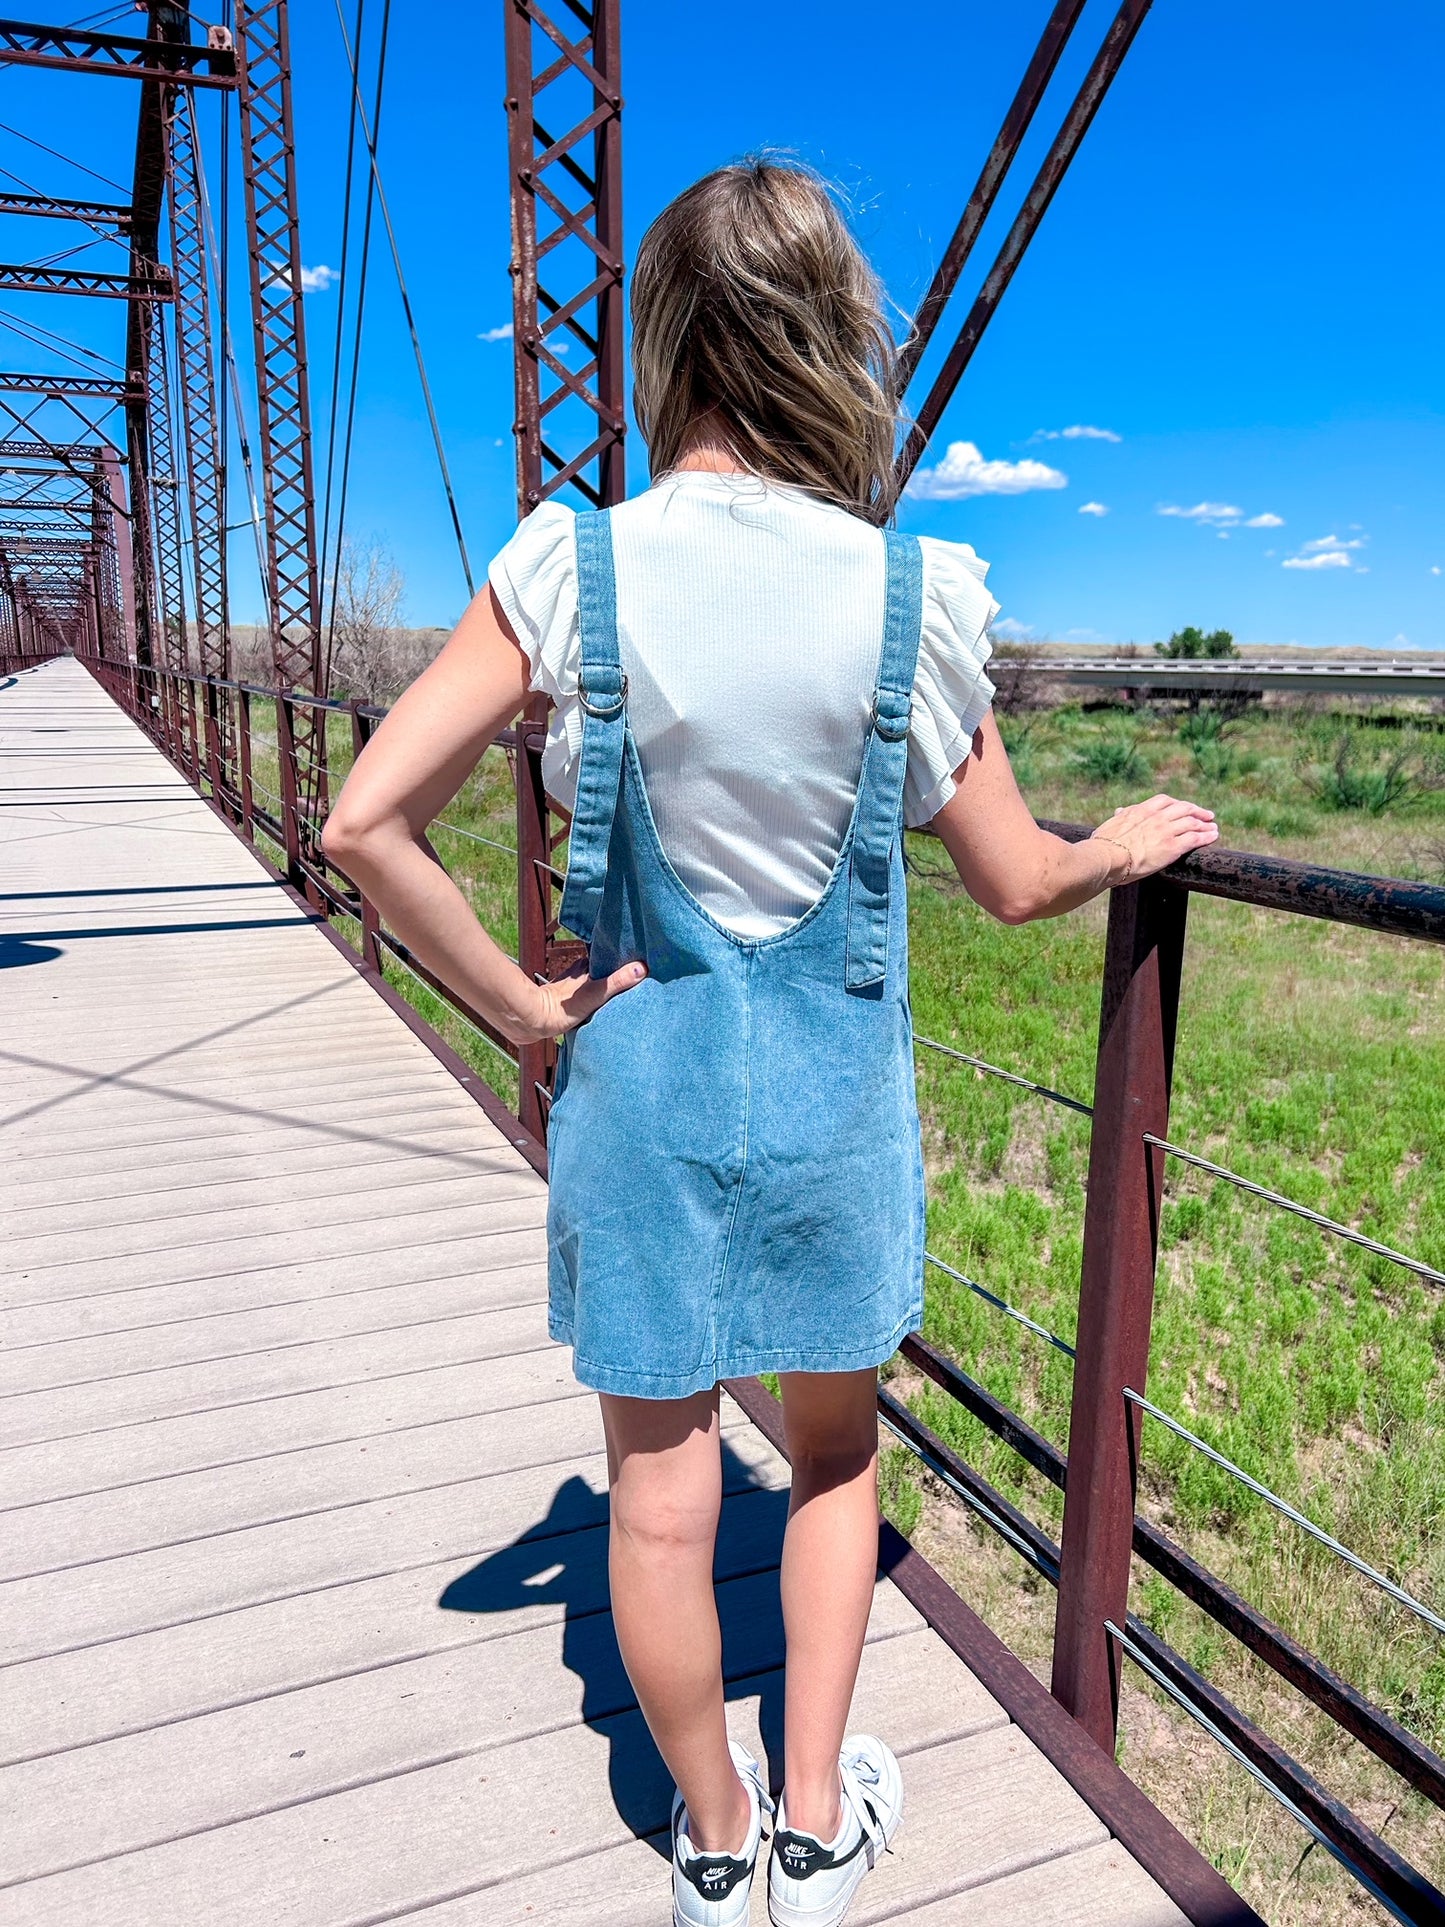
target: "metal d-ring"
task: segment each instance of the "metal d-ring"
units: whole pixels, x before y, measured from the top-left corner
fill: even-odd
[[[619,693],[615,700],[606,704],[595,704],[579,680],[577,694],[579,703],[586,713],[602,720],[609,720],[620,714],[626,705],[628,690],[628,678],[624,671],[621,676],[621,684]]]
[[[875,694],[872,709],[872,722],[874,730],[884,740],[890,742],[900,742],[908,736],[911,718],[906,715],[901,725],[897,725],[890,720],[886,722],[880,714],[878,698]]]

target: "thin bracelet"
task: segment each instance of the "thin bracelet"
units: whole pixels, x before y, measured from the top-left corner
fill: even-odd
[[[1133,864],[1132,852],[1118,839],[1109,836],[1100,831],[1091,832],[1090,840],[1106,841],[1123,850],[1127,860],[1127,867],[1124,876],[1117,882],[1128,882],[1132,876]]]

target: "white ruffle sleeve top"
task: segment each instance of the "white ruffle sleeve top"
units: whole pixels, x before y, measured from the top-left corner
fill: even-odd
[[[855,800],[880,655],[884,612],[884,543],[877,527],[795,489],[746,476],[687,471],[666,477],[612,511],[620,653],[629,684],[629,717],[658,834],[677,875],[711,916],[742,937],[765,938],[786,929],[822,895],[834,868]],[[995,693],[985,672],[996,605],[984,586],[987,569],[969,546],[923,537],[923,627],[912,706],[904,805],[910,828],[929,822],[954,793],[953,770],[960,766]],[[575,800],[583,717],[576,695],[580,653],[573,510],[548,502],[526,519],[489,567],[489,582],[530,662],[532,687],[555,702],[541,768],[548,793],[569,813]]]

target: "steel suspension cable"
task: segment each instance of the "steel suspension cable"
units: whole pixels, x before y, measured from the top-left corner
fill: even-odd
[[[914,1045],[926,1048],[1033,1093],[1047,1098],[1082,1115],[1093,1116],[1093,1107],[1081,1101],[1027,1078],[998,1067],[982,1059],[941,1043],[928,1037],[915,1033]]]
[[[0,132],[8,133],[26,142],[53,157],[60,160],[123,194],[129,195],[130,189],[110,177],[106,176],[65,154],[48,146],[33,136],[5,123],[0,122]]]
[[[1126,1387],[1122,1396],[1165,1427],[1267,1503],[1271,1507],[1437,1631],[1445,1634],[1445,1619],[1372,1566],[1290,1504],[1182,1424],[1136,1391]]]
[[[335,540],[335,555],[326,647],[327,688],[333,660],[338,595],[344,544],[346,513],[353,446],[374,208],[378,177],[369,169],[361,239],[359,277],[355,314]],[[389,43],[390,0],[384,2],[372,115],[372,140],[379,136],[387,52]],[[352,115],[360,114],[360,88],[352,87]],[[323,569],[327,550],[323,546]],[[359,60],[360,40],[355,51]],[[358,8],[358,29],[362,18]]]
[[[349,100],[348,132],[343,193],[343,216],[336,325],[334,337],[328,417],[326,473],[321,539],[322,585],[324,594],[330,545],[331,517],[336,449],[336,438],[348,284],[356,130],[356,100],[353,92]],[[333,614],[328,631],[323,687],[330,688],[332,644],[334,633],[334,605],[340,567],[332,581]],[[355,44],[359,60],[363,42],[365,0],[357,0],[355,23]]]
[[[338,20],[346,49],[364,137],[410,336],[439,466],[446,494],[461,563],[469,594],[475,594],[475,587],[456,500],[399,250],[379,167],[375,134],[369,125],[361,99],[358,68],[350,43],[340,0],[335,0]],[[382,50],[384,57],[386,22],[384,17]]]
[[[264,529],[243,402],[239,373],[229,314],[229,271],[226,251],[219,241],[212,215],[204,166],[198,168],[204,229],[212,276],[220,292],[222,353],[228,380],[222,386],[224,424],[224,396],[228,388],[234,406],[236,430],[251,511],[250,519],[257,555],[258,583],[264,592],[267,575]],[[229,231],[230,158],[229,153],[229,117],[222,114],[222,192],[220,234],[223,240]],[[195,135],[198,158],[200,154],[199,135]]]
[[[1323,1230],[1328,1231],[1435,1284],[1445,1285],[1445,1272],[1378,1242],[1287,1197],[1260,1185],[1151,1133],[1144,1133],[1143,1141],[1186,1163],[1295,1215]]]

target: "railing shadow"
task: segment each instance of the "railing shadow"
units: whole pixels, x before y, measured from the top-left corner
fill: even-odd
[[[506,1614],[550,1604],[563,1606],[561,1661],[582,1682],[581,1718],[609,1745],[609,1789],[618,1814],[633,1833],[665,1855],[672,1783],[642,1718],[619,1652],[608,1607],[607,1544],[608,1499],[575,1475],[558,1487],[545,1517],[444,1588],[438,1603],[445,1610],[475,1614]],[[716,1563],[726,1697],[731,1701],[757,1697],[764,1750],[778,1780],[783,1761],[783,1632],[777,1573],[789,1494],[763,1487],[723,1441],[724,1497]]]

